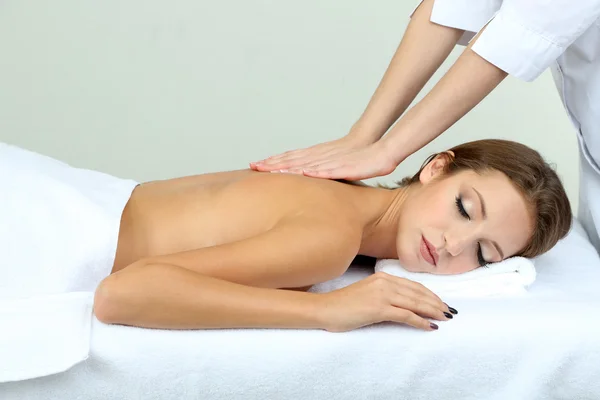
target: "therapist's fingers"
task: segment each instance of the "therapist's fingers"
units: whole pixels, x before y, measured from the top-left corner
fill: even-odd
[[[261,161],[260,163],[267,166],[275,165],[284,162],[289,162],[305,157],[309,149],[301,149],[299,150],[289,151],[278,155],[269,157],[266,159]]]
[[[265,166],[270,166],[277,165],[283,162],[288,162],[302,158],[313,158],[317,157],[321,155],[325,152],[334,148],[326,143],[321,144],[299,149],[287,151],[276,155],[271,156],[265,159],[259,161],[256,163]]]
[[[313,163],[320,158],[318,158],[307,153],[298,153],[291,155],[271,160],[268,159],[263,162],[254,163],[256,169],[259,171],[267,172],[275,170],[287,169],[296,168]]]
[[[285,152],[251,164],[251,168],[261,171],[267,171],[298,168],[318,164],[328,161],[332,161],[351,153],[366,146],[365,142],[353,136],[346,136],[339,139],[323,143],[302,149]]]
[[[304,168],[316,168],[321,165],[325,165],[336,161],[331,161],[331,156],[327,155],[302,155],[292,159],[283,159],[279,162],[274,164],[257,164],[256,167],[258,171],[268,172],[273,171],[282,171],[295,170],[299,173],[303,173]]]
[[[306,167],[302,167],[304,175],[317,178],[330,179],[342,179],[354,181],[365,179],[372,177],[371,169],[359,169],[355,166],[337,162],[326,162],[322,164],[312,165]]]
[[[313,165],[306,168],[302,168],[302,173],[306,176],[317,178],[330,179],[340,179],[357,180],[357,179],[346,177],[350,175],[346,169],[338,167],[334,168],[329,168],[325,169],[318,166]]]
[[[386,175],[392,172],[396,166],[391,160],[379,156],[376,152],[365,150],[361,150],[337,158],[334,160],[311,164],[303,168],[305,176],[332,179],[361,180]]]
[[[310,163],[314,162],[315,158],[309,158],[304,155],[299,155],[294,157],[280,159],[276,162],[268,162],[256,164],[257,170],[265,172],[276,170],[286,169],[299,168]]]
[[[262,166],[280,169],[284,168],[303,167],[310,165],[316,165],[331,161],[339,158],[351,151],[337,148],[320,148],[314,147],[295,152],[283,157],[279,157],[271,159],[267,159],[264,163],[261,163]]]
[[[250,163],[250,167],[256,171],[269,172],[269,171],[283,169],[285,163],[285,167],[288,167],[289,162],[296,159],[301,156],[297,153],[288,152],[281,155],[275,156],[278,158],[272,157],[259,161]]]

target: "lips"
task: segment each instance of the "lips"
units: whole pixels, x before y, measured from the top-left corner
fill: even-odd
[[[429,242],[428,242],[423,235],[420,248],[420,252],[422,256],[426,261],[436,267],[439,257],[434,246]]]

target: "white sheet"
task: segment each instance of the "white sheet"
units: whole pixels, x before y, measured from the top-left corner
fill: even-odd
[[[439,331],[427,332],[392,324],[382,324],[346,333],[330,333],[322,331],[270,330],[163,331],[104,325],[94,320],[90,359],[64,373],[33,380],[0,385],[0,398],[9,400],[96,399],[298,399],[410,399],[483,400],[600,399],[600,325],[596,317],[600,304],[600,259],[583,237],[581,228],[577,225],[575,231],[551,252],[537,260],[538,277],[527,298],[471,300],[462,298],[449,304],[460,311],[454,320],[441,323]],[[342,278],[320,285],[320,290],[331,290],[366,276],[373,270],[352,268]]]
[[[35,296],[81,291],[94,291],[101,280],[108,276],[114,261],[122,212],[137,182],[119,178],[95,171],[73,167],[56,159],[0,142],[0,252],[2,259],[0,263],[0,299],[28,298]]]
[[[25,379],[61,372],[88,357],[89,338],[83,341],[82,335],[91,329],[89,292],[93,292],[101,280],[108,276],[113,264],[117,245],[121,214],[137,182],[118,178],[99,172],[70,166],[64,162],[11,145],[0,143],[0,327],[0,363],[0,382],[17,379]],[[86,292],[87,300],[79,301],[75,292]]]
[[[73,292],[64,294],[39,296],[35,298],[10,300],[0,300],[0,361],[0,382],[16,381],[59,373],[69,369],[87,358],[89,354],[92,315],[93,293],[87,292]]]

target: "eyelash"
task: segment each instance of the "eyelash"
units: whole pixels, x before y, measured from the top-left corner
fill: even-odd
[[[471,220],[462,203],[462,198],[459,196],[457,196],[455,202],[460,215],[469,220]],[[488,263],[483,257],[481,245],[478,241],[477,245],[477,249],[478,247],[476,254],[478,262],[480,267],[485,267]]]
[[[456,205],[460,214],[465,218],[469,220],[471,220],[470,216],[469,216],[464,207],[462,203],[462,199],[459,195],[457,198],[456,196]]]

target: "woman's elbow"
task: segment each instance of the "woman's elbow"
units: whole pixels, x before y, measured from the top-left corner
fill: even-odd
[[[93,310],[97,319],[102,322],[108,324],[115,324],[121,322],[122,316],[122,312],[124,308],[122,291],[119,287],[117,276],[110,275],[100,283],[95,292]]]

